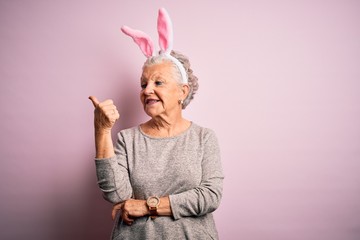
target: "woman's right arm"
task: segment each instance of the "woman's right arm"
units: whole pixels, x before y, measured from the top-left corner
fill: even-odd
[[[119,116],[119,114],[112,100],[107,100],[100,103],[94,95],[89,97],[95,107],[94,116],[95,139],[96,151],[96,156],[95,161],[99,187],[102,191],[105,199],[113,203],[118,203],[129,199],[132,195],[132,190],[129,178],[127,166],[127,160],[124,143],[119,139],[117,143],[118,149],[116,156],[115,154],[111,134],[111,130]]]
[[[95,108],[94,113],[95,142],[96,148],[96,158],[109,158],[114,156],[114,150],[111,135],[111,130],[114,125],[116,121],[120,116],[112,100],[107,100],[100,103],[96,97],[90,96],[89,98],[92,102]]]

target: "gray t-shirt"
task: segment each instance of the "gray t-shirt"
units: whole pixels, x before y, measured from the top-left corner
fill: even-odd
[[[223,175],[221,165],[219,148],[216,136],[212,130],[204,128],[193,123],[186,131],[174,137],[156,138],[146,135],[139,126],[120,131],[115,146],[115,157],[95,160],[99,187],[103,192],[105,199],[113,203],[121,202],[130,198],[141,199],[146,199],[151,196],[169,196],[173,217],[161,216],[153,219],[147,216],[136,219],[131,226],[125,225],[118,216],[114,224],[112,239],[197,239],[219,239],[212,213],[219,206],[222,194]]]

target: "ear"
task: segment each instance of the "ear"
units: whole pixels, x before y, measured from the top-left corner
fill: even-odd
[[[190,88],[188,84],[182,84],[181,89],[182,98],[184,101],[187,97],[190,91]]]
[[[154,49],[152,40],[151,39],[148,35],[141,31],[132,29],[126,26],[123,26],[121,29],[122,32],[129,36],[133,38],[134,42],[139,46],[144,55],[148,58],[152,56],[153,54],[153,49]]]
[[[160,8],[162,9],[159,9],[157,27],[158,27],[159,41],[160,48],[164,53],[169,54],[170,54],[173,47],[173,32],[172,23],[170,18],[167,12],[164,8]]]

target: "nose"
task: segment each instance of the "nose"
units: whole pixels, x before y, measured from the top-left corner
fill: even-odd
[[[149,83],[145,86],[147,87],[144,89],[144,93],[147,95],[154,93],[153,86],[153,84]]]

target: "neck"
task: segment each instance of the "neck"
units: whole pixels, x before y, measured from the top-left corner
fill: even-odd
[[[153,136],[164,137],[169,137],[177,135],[184,131],[190,126],[190,122],[182,117],[181,114],[178,116],[171,117],[167,116],[161,116],[155,117],[150,120],[143,125],[143,131],[148,134]]]

